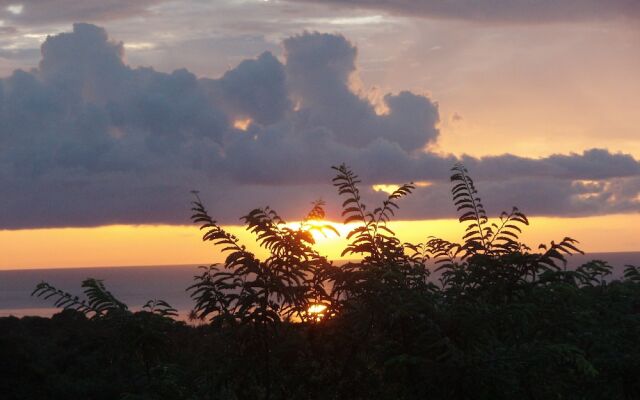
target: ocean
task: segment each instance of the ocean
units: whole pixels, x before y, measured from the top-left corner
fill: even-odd
[[[178,310],[181,318],[185,318],[193,306],[193,301],[185,289],[193,283],[194,276],[200,272],[195,264],[174,266],[99,267],[85,268],[67,268],[8,270],[0,270],[0,317],[12,315],[18,317],[31,315],[49,317],[59,310],[54,308],[51,301],[30,296],[33,290],[39,282],[45,281],[58,288],[73,294],[82,295],[81,281],[89,277],[103,280],[108,290],[135,311],[140,309],[150,299],[161,299],[166,301]],[[576,266],[593,259],[605,260],[615,267],[611,279],[616,279],[622,276],[624,264],[640,265],[640,252],[618,252],[616,253],[592,253],[570,257],[569,266]]]
[[[194,276],[200,273],[196,265],[183,265],[179,266],[153,266],[70,268],[11,270],[0,271],[0,316],[14,315],[18,317],[27,315],[50,316],[58,310],[52,307],[52,301],[30,296],[37,284],[43,281],[72,294],[82,296],[81,282],[87,278],[102,279],[107,289],[134,311],[141,309],[148,300],[161,299],[166,301],[179,311],[181,316],[185,316],[194,304],[185,288],[192,284]]]

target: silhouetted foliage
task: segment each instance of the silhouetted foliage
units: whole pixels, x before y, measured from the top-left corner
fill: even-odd
[[[147,301],[143,307],[143,310],[165,317],[178,317],[178,310],[174,308],[169,304],[165,300],[153,299],[148,301]]]
[[[0,318],[0,347],[5,363],[0,364],[0,392],[12,398],[91,399],[508,399],[640,399],[640,344],[640,268],[626,265],[622,279],[611,279],[612,266],[598,259],[570,269],[567,257],[580,252],[577,240],[567,237],[532,250],[519,239],[530,220],[515,207],[492,221],[465,166],[457,165],[452,169],[452,200],[465,231],[459,244],[429,235],[421,244],[402,243],[388,225],[401,200],[415,189],[413,184],[402,185],[376,208],[368,209],[358,191],[359,177],[344,165],[336,167],[333,183],[342,199],[342,215],[346,224],[353,224],[342,256],[362,257],[357,261],[334,264],[314,250],[313,230],[334,235],[336,229],[322,223],[325,202],[317,201],[298,226],[288,224],[270,207],[254,209],[241,219],[268,255],[261,260],[216,222],[195,192],[192,221],[200,225],[204,240],[219,248],[226,258],[222,263],[202,267],[188,290],[196,304],[188,318],[204,322],[196,327],[174,320],[178,312],[162,300],[150,300],[141,312],[133,313],[97,280],[84,280],[86,301],[42,282],[33,293],[66,310],[50,318]]]
[[[75,296],[56,288],[45,282],[40,283],[32,293],[32,296],[42,297],[46,299],[52,298],[55,299],[54,306],[66,309],[73,309],[82,312],[86,314],[90,314],[94,317],[103,317],[110,313],[127,313],[129,307],[114,297],[105,287],[102,280],[97,280],[92,278],[88,278],[82,282],[82,286],[87,300],[82,300],[77,296]]]
[[[196,316],[201,319],[209,317],[212,322],[271,323],[294,318],[304,321],[309,318],[308,309],[313,304],[330,305],[323,278],[325,269],[332,264],[310,247],[315,243],[311,231],[315,229],[336,231],[333,227],[312,225],[308,222],[324,216],[322,202],[316,202],[298,229],[291,229],[275,211],[269,208],[255,209],[242,218],[248,230],[256,235],[258,244],[270,252],[268,259],[260,260],[239,243],[237,238],[225,231],[208,214],[198,198],[194,203],[193,221],[201,224],[201,229],[205,231],[203,240],[212,242],[227,254],[223,265],[214,264],[203,268],[202,274],[195,277],[196,283],[189,288],[196,303]]]

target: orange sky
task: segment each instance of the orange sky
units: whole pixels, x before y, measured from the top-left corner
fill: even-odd
[[[3,249],[0,253],[0,269],[65,267],[202,264],[220,261],[220,253],[209,243],[202,243],[197,226],[137,226],[115,225],[95,228],[77,228],[0,231],[0,239]],[[640,237],[637,233],[637,228],[640,224],[640,214],[629,214],[582,218],[551,218],[543,217],[531,218],[531,226],[524,232],[523,240],[534,249],[538,244],[552,240],[561,240],[565,235],[580,240],[582,249],[589,252],[624,251],[638,251],[640,247]],[[460,238],[463,228],[454,220],[434,220],[430,221],[396,221],[390,225],[403,241],[418,242],[431,235],[453,240]],[[344,239],[329,238],[320,240],[317,247],[319,251],[332,259],[337,259],[344,243]],[[239,226],[233,226],[228,229],[251,249],[256,250],[252,235]]]

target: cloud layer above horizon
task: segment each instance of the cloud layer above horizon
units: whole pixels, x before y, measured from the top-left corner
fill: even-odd
[[[466,0],[276,0],[256,0],[255,3],[320,4],[326,6],[341,6],[345,8],[378,10],[395,14],[436,19],[462,20],[495,23],[546,23],[616,19],[624,19],[635,20],[640,18],[640,3],[635,0],[563,0],[498,0],[488,1]],[[168,0],[58,0],[17,2],[13,0],[0,0],[0,19],[16,25],[32,25],[55,22],[82,21],[107,21],[136,16],[149,15],[155,11],[154,7],[175,3]],[[251,6],[251,1],[237,2]]]
[[[407,91],[386,94],[376,103],[354,90],[352,83],[357,76],[357,48],[340,34],[303,33],[284,40],[282,61],[269,52],[244,60],[217,79],[199,78],[184,68],[167,74],[148,68],[130,68],[124,61],[124,44],[110,40],[105,30],[91,24],[75,24],[73,31],[46,38],[39,67],[30,71],[18,70],[0,81],[0,214],[0,229],[64,226],[157,223],[182,224],[188,222],[190,190],[199,189],[215,217],[225,223],[237,223],[239,217],[254,207],[270,205],[292,220],[301,217],[312,201],[322,196],[329,204],[330,215],[338,219],[336,207],[340,203],[330,184],[331,166],[346,162],[363,178],[362,193],[368,201],[378,201],[385,193],[376,192],[371,185],[426,181],[403,205],[399,218],[410,219],[453,217],[455,213],[449,197],[448,171],[455,162],[463,161],[477,181],[485,205],[496,213],[515,205],[530,215],[576,216],[640,211],[640,162],[629,155],[598,149],[537,159],[505,155],[480,158],[447,156],[430,150],[440,139],[438,103],[429,97]]]
[[[405,15],[447,19],[466,20],[481,22],[524,23],[540,23],[576,21],[590,21],[621,18],[635,19],[640,18],[640,2],[633,0],[565,0],[561,1],[553,0],[499,0],[489,1],[467,0],[450,0],[446,1],[436,0],[286,0],[293,3],[318,3],[342,5],[346,7],[375,9]]]

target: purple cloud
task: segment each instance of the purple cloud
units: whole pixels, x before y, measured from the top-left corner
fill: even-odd
[[[364,180],[362,190],[367,201],[381,198],[369,185],[410,181],[429,181],[433,185],[420,188],[404,203],[401,218],[451,217],[455,214],[449,198],[449,167],[462,160],[476,179],[488,207],[496,212],[517,205],[530,214],[559,215],[589,215],[640,210],[640,163],[631,156],[600,149],[536,159],[507,155],[477,158],[435,154],[424,149],[438,140],[439,107],[432,99],[406,91],[384,96],[387,112],[379,115],[370,101],[353,92],[348,83],[357,69],[357,49],[343,36],[307,32],[284,41],[285,58],[282,62],[268,51],[254,59],[245,60],[218,79],[199,78],[185,69],[163,74],[151,68],[131,68],[123,62],[124,44],[110,40],[103,29],[89,24],[75,24],[73,31],[48,38],[43,45],[40,66],[32,71],[17,70],[10,76],[0,80],[0,186],[4,189],[0,199],[0,229],[60,226],[89,226],[113,223],[188,223],[190,190],[199,189],[216,217],[226,223],[234,223],[252,207],[270,205],[282,211],[285,217],[298,218],[311,201],[319,197],[329,200],[331,216],[337,216],[330,166],[346,161]]]

